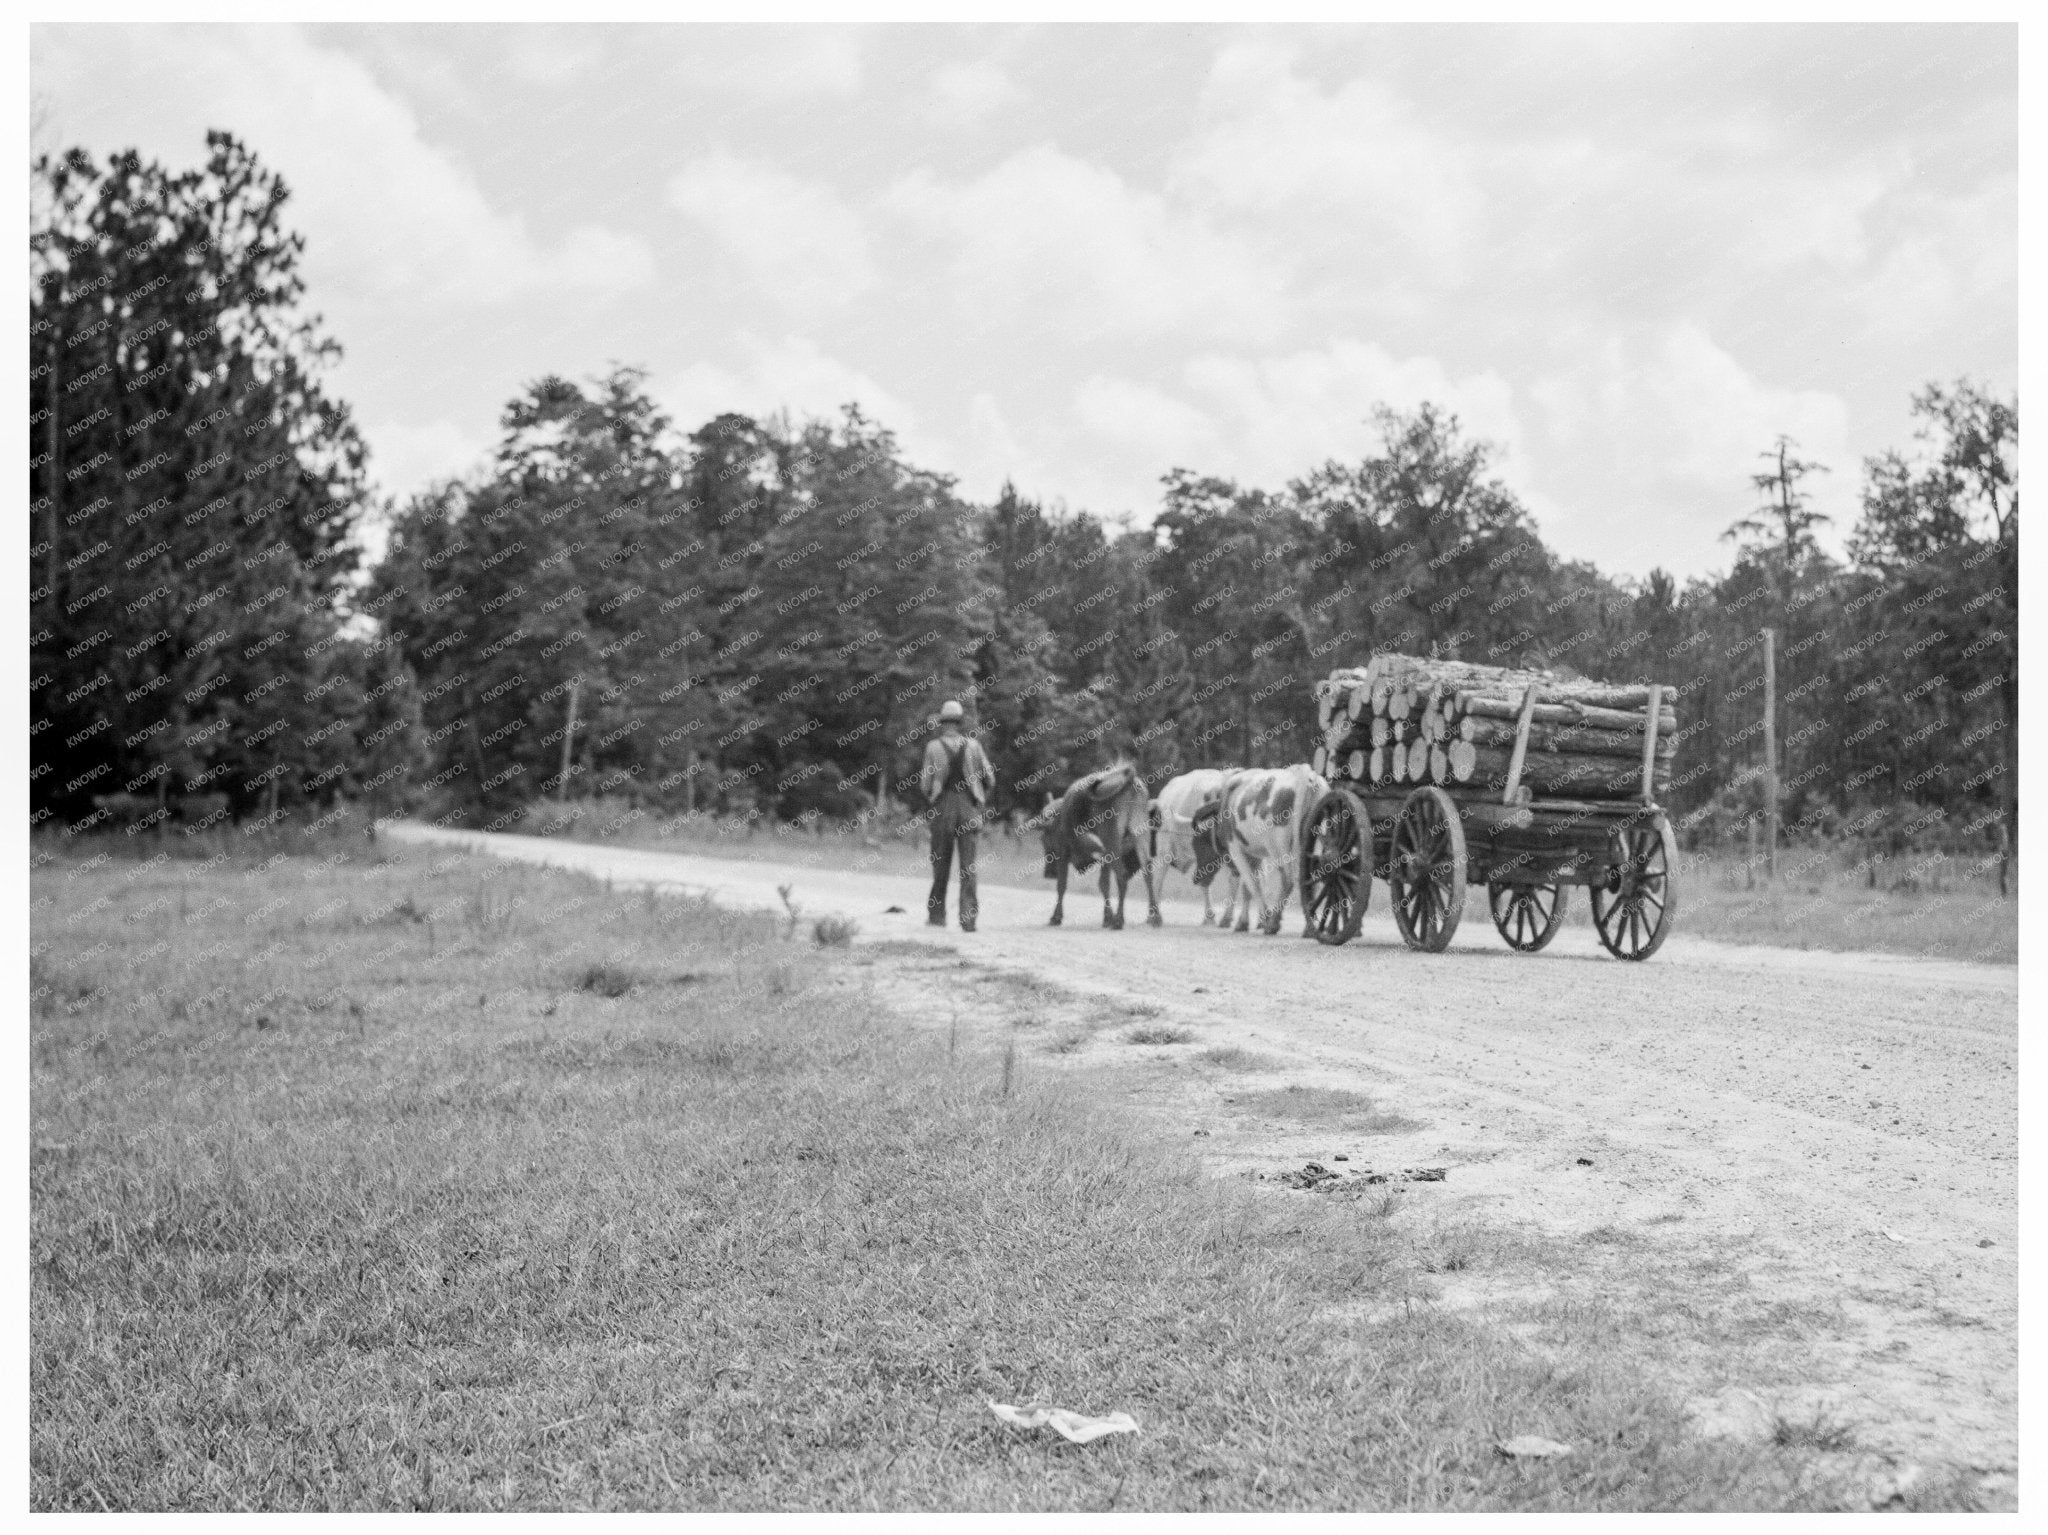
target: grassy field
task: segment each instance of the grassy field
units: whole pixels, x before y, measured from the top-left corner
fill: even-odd
[[[1868,951],[2013,964],[2018,958],[2017,901],[1999,896],[1993,874],[1967,871],[1954,862],[1902,860],[1899,872],[1884,872],[1876,888],[1848,864],[1848,855],[1788,848],[1781,856],[1777,882],[1752,879],[1739,855],[1684,853],[1678,932],[1726,941],[1805,949]],[[723,857],[776,861],[929,878],[924,846],[915,835],[864,836],[837,827],[814,831],[785,827],[748,832],[707,818],[667,821],[622,809],[579,818],[573,837]],[[982,882],[1046,889],[1036,834],[1015,838],[996,830],[981,838],[979,863]],[[1592,929],[1590,904],[1583,889],[1571,892],[1566,925]],[[1483,891],[1468,896],[1467,920],[1487,924]],[[1187,895],[1193,887],[1173,875],[1169,894]],[[1374,891],[1374,908],[1383,910],[1384,886]]]
[[[1835,859],[1797,850],[1781,853],[1779,879],[1752,881],[1741,859],[1711,855],[1686,855],[1679,931],[1730,941],[1806,949],[1883,952],[1937,958],[2009,964],[2018,960],[2018,901],[1999,896],[1994,875],[1949,872],[1918,879],[1902,876],[1883,877],[1876,888]],[[1578,916],[1590,925],[1582,900]]]
[[[1055,1508],[1800,1508],[1844,1496],[1811,1445],[1702,1441],[1591,1298],[1532,1339],[1491,1332],[1428,1303],[1442,1248],[1406,1229],[1398,1209],[1220,1184],[1138,1136],[1088,1086],[1020,1054],[1004,1031],[918,1026],[885,1014],[865,981],[873,955],[782,940],[777,923],[461,855],[274,854],[221,841],[212,861],[149,861],[44,845],[32,880],[31,1499],[36,1509]],[[986,1399],[1134,1413],[1144,1432],[1079,1448],[997,1424]],[[1560,1461],[1509,1461],[1494,1442],[1537,1433],[1577,1447]]]

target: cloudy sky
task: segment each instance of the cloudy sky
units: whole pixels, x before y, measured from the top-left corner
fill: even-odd
[[[987,499],[1010,477],[1028,494],[1106,515],[1152,516],[1161,473],[1177,465],[1275,488],[1323,460],[1367,452],[1371,405],[1438,400],[1502,450],[1502,468],[1560,549],[1619,573],[1719,569],[1758,453],[1782,430],[1831,467],[1817,494],[1847,527],[1864,455],[1907,442],[1910,391],[1964,373],[2010,390],[2017,373],[2017,51],[2013,28],[705,28],[41,26],[32,33],[31,87],[45,114],[40,140],[197,163],[208,126],[232,128],[290,181],[314,302],[348,353],[335,384],[357,411],[381,486],[397,495],[469,468],[490,448],[502,403],[528,379],[633,362],[684,428],[724,409],[828,413],[850,399],[897,430],[910,455]]]

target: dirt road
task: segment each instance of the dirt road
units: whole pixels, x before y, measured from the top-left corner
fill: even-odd
[[[963,1002],[961,970],[1029,978],[1195,1032],[1193,1042],[1143,1051],[1093,1037],[1067,1053],[1134,1065],[1129,1097],[1220,1174],[1274,1172],[1311,1158],[1381,1166],[1448,1165],[1445,1183],[1416,1187],[1440,1220],[1459,1213],[1525,1228],[1539,1244],[1571,1243],[1573,1284],[1597,1273],[1599,1301],[1638,1322],[1645,1359],[1680,1381],[1702,1422],[1720,1433],[1828,1436],[1891,1470],[1971,1468],[1992,1506],[2011,1506],[2017,1479],[2017,971],[2012,967],[1716,944],[1676,933],[1653,961],[1635,966],[1608,959],[1588,932],[1568,930],[1540,957],[1510,953],[1474,901],[1455,945],[1438,957],[1401,948],[1379,889],[1361,938],[1335,949],[1302,939],[1297,911],[1277,938],[1202,929],[1199,902],[1168,901],[1163,928],[1145,927],[1141,885],[1124,932],[1103,931],[1094,890],[1069,891],[1066,927],[1047,928],[1051,892],[984,885],[978,934],[925,927],[921,884],[905,878],[401,826],[384,828],[394,839],[466,844],[501,855],[778,910],[784,882],[809,916],[838,911],[861,922],[861,943],[897,939],[874,950],[875,974],[910,1006]],[[1360,1090],[1415,1126],[1367,1138],[1239,1108],[1246,1078],[1202,1067],[1200,1051],[1234,1045],[1269,1061],[1292,1084]],[[1476,1307],[1508,1325],[1562,1299],[1549,1285],[1559,1265],[1534,1260],[1448,1278],[1440,1303]]]

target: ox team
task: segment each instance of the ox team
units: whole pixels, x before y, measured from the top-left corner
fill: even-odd
[[[1133,765],[1124,760],[1073,782],[1063,795],[1051,795],[1035,821],[1041,833],[1045,877],[1057,882],[1051,925],[1062,924],[1069,872],[1085,875],[1099,862],[1104,927],[1122,928],[1128,882],[1143,870],[1150,925],[1161,925],[1159,897],[1168,869],[1188,875],[1203,892],[1205,926],[1219,923],[1210,888],[1219,874],[1227,879],[1221,926],[1247,932],[1255,894],[1262,933],[1277,934],[1294,883],[1306,817],[1328,782],[1309,767],[1193,770],[1170,780],[1154,800]],[[962,706],[949,700],[940,712],[941,734],[927,745],[920,785],[931,808],[932,887],[928,899],[928,923],[944,926],[949,869],[957,855],[960,869],[959,917],[962,930],[973,931],[976,923],[975,843],[993,773],[978,741],[964,732]]]

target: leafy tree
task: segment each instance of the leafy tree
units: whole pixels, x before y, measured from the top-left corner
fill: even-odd
[[[1058,644],[1043,602],[1052,597],[1060,610],[1071,605],[1063,586],[1062,542],[1057,525],[1038,503],[1023,498],[1007,483],[981,523],[983,597],[988,629],[975,649],[972,687],[982,739],[998,778],[990,800],[994,810],[1039,810],[1046,794],[1065,786],[1077,747],[1100,740],[1106,717],[1095,694],[1070,687],[1062,673],[1075,667],[1068,648]]]
[[[691,669],[704,610],[699,558],[706,546],[663,418],[645,396],[636,370],[616,369],[589,388],[546,376],[506,406],[499,449],[475,484],[451,483],[414,498],[398,516],[368,606],[398,641],[445,718],[430,734],[434,772],[461,799],[498,811],[565,789],[563,762],[573,783],[606,781],[632,799],[686,785],[688,741],[701,680]]]
[[[1344,631],[1357,635],[1357,654],[1383,649],[1446,653],[1497,664],[1514,664],[1525,649],[1559,628],[1550,607],[1557,597],[1562,575],[1519,501],[1492,471],[1493,449],[1463,437],[1457,417],[1426,403],[1410,414],[1379,408],[1380,451],[1356,465],[1327,464],[1294,486],[1294,494],[1317,533],[1317,604],[1329,603]]]
[[[1867,462],[1862,516],[1849,544],[1866,590],[1881,598],[1884,642],[1864,651],[1883,698],[1917,705],[1921,717],[1902,720],[1908,742],[1922,733],[1921,760],[1908,774],[1919,798],[1932,801],[1988,800],[2000,807],[2009,849],[2017,843],[2018,591],[2019,505],[2017,398],[2002,400],[1967,379],[1950,386],[1929,385],[1912,400],[1921,451],[1913,457],[1890,451]],[[1985,730],[1972,722],[1986,708],[1992,716]]]

